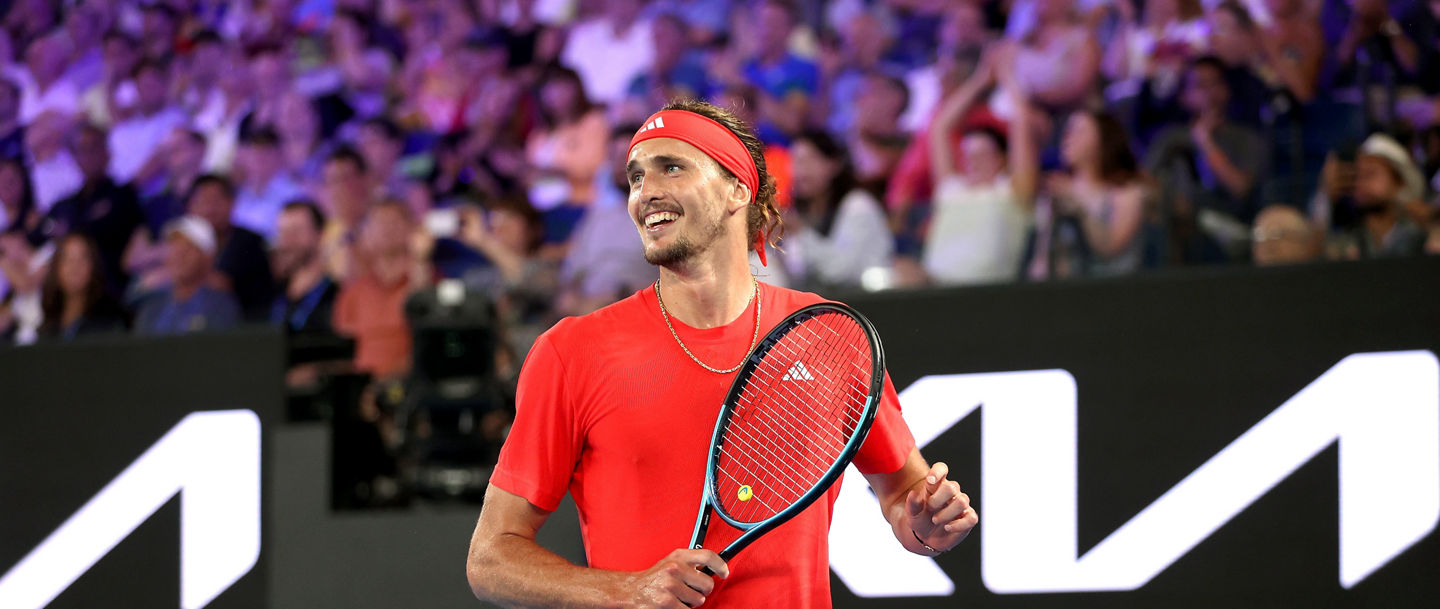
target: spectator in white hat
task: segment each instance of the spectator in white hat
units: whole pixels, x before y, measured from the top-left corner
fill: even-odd
[[[214,230],[208,222],[198,217],[186,215],[171,221],[164,230],[166,248],[165,268],[171,280],[170,285],[147,298],[142,305],[135,321],[135,331],[140,334],[158,335],[179,334],[225,329],[236,325],[240,318],[240,309],[233,296],[209,286],[217,243]]]
[[[1362,143],[1357,155],[1354,197],[1362,220],[1351,233],[1341,235],[1337,244],[1339,258],[1364,259],[1415,255],[1420,253],[1425,239],[1424,231],[1407,212],[1407,208],[1421,203],[1424,191],[1423,177],[1407,150],[1389,135],[1374,134]]]

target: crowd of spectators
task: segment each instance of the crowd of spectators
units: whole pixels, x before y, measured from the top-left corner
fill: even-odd
[[[1151,268],[1207,264],[1268,264],[1440,253],[1440,0],[700,0],[15,0],[0,23],[0,327],[6,345],[103,333],[177,334],[265,323],[356,338],[355,369],[382,379],[408,374],[412,337],[404,309],[408,296],[451,279],[495,302],[510,372],[535,336],[557,318],[591,311],[653,282],[627,211],[623,156],[638,123],[673,97],[700,97],[732,109],[758,129],[785,208],[786,236],[761,279],[811,289],[880,289],[1128,274]]]

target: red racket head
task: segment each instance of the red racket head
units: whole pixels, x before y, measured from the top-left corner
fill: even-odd
[[[742,524],[758,523],[771,519],[795,505],[807,505],[830,486],[853,456],[869,427],[883,380],[883,357],[878,339],[868,321],[844,305],[829,303],[808,307],[787,318],[762,341],[740,371],[728,397],[716,433],[716,445],[711,457],[711,477],[717,510],[729,521]]]

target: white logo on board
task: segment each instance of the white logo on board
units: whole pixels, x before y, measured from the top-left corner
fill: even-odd
[[[1339,443],[1339,532],[1339,583],[1349,589],[1435,530],[1440,514],[1440,364],[1430,351],[1354,354],[1342,360],[1241,435],[1082,556],[1078,551],[1077,432],[1076,383],[1068,371],[1056,370],[927,376],[900,393],[904,417],[922,447],[983,405],[980,508],[986,515],[980,532],[982,580],[991,591],[1003,594],[1134,590],[1146,584],[1319,453]],[[840,487],[831,529],[831,567],[858,597],[945,596],[954,593],[954,584],[932,559],[908,553],[895,543],[890,527],[873,515],[879,506],[860,475]]]
[[[44,608],[175,495],[180,493],[180,608],[198,609],[208,604],[252,569],[260,553],[261,430],[259,418],[250,410],[196,412],[185,417],[0,578],[0,606],[9,609],[35,609]]]

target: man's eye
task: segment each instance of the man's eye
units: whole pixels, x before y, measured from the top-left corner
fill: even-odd
[[[681,165],[675,164],[670,164],[666,166],[666,171],[670,173],[675,173],[682,169]]]

